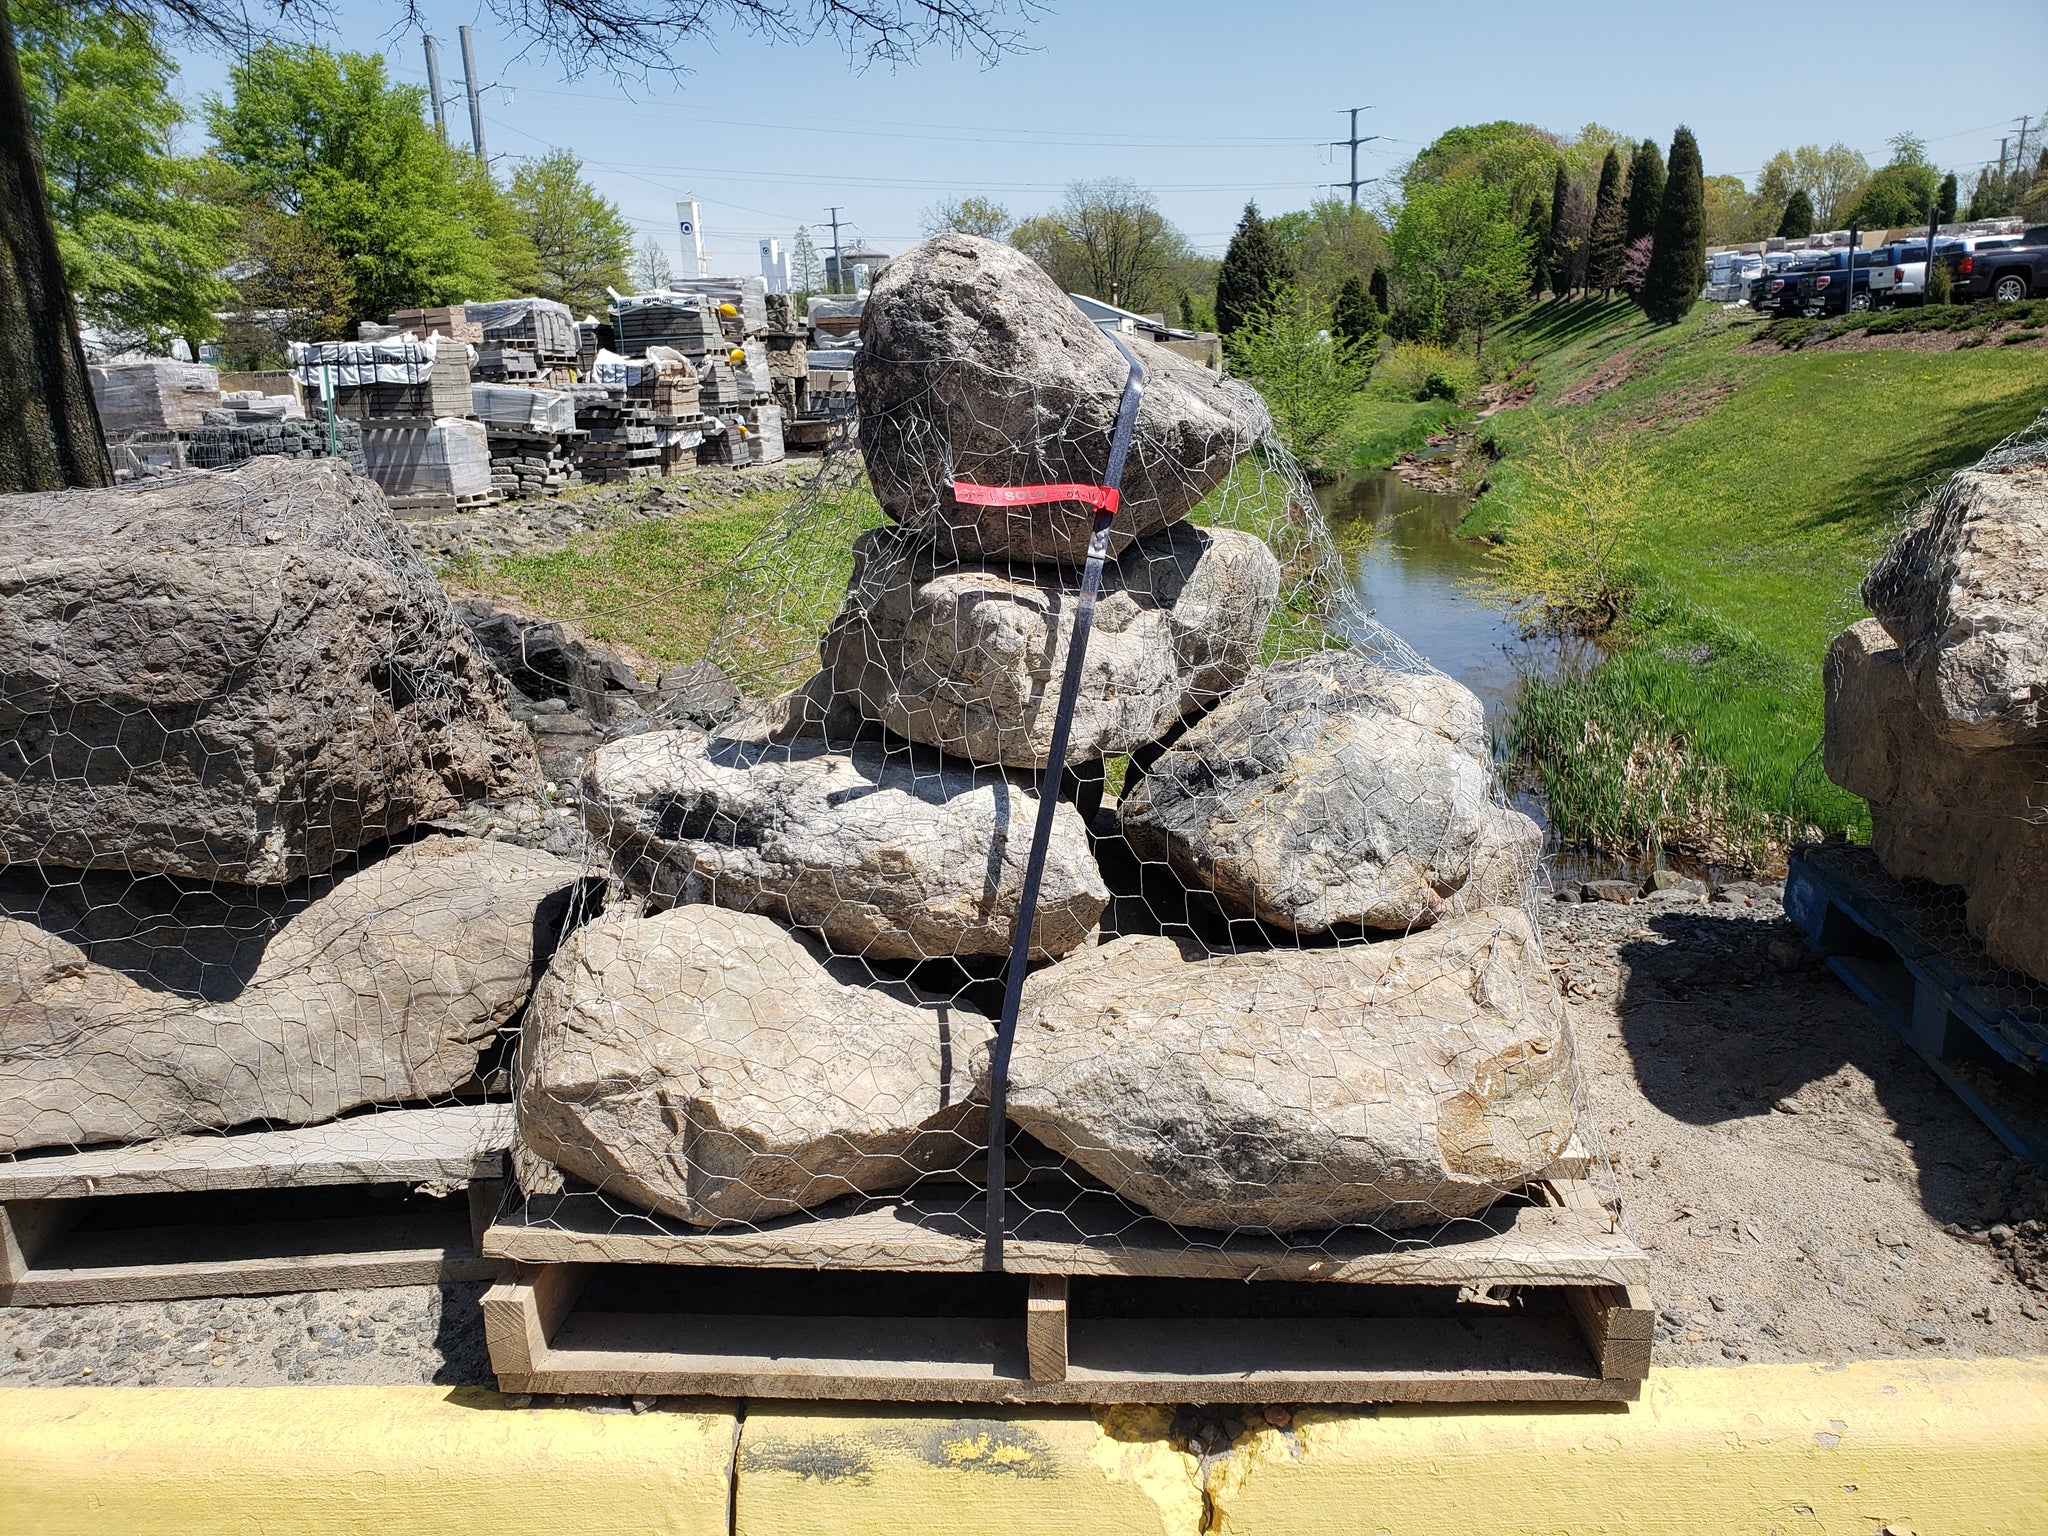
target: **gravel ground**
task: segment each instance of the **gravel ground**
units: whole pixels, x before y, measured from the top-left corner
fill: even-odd
[[[1633,904],[1545,902],[1542,915],[1554,967],[1571,1001],[1590,1102],[1637,1240],[1651,1257],[1659,1365],[2048,1353],[2048,1181],[2013,1159],[1901,1042],[1809,957],[1774,900],[1757,890],[1753,905],[1662,897]],[[491,1383],[477,1306],[479,1284],[269,1297],[0,1310],[0,1384],[178,1385]]]

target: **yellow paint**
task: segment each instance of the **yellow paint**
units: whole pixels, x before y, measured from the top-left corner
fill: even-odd
[[[10,1536],[458,1536],[544,1531],[565,1536],[722,1536],[725,1530],[734,1419],[728,1411],[593,1414],[573,1409],[507,1409],[495,1393],[430,1387],[217,1389],[0,1389],[0,1531]]]
[[[740,1444],[734,1512],[739,1536],[1148,1536],[1697,1536],[1907,1536],[2048,1536],[2048,1359],[1656,1371],[1638,1405],[1303,1410],[1279,1427],[1249,1409],[1229,1451],[1202,1461],[1173,1440],[1171,1411],[1137,1406],[1086,1410],[751,1404]],[[724,1533],[735,1420],[717,1407],[639,1415],[505,1407],[493,1393],[426,1388],[0,1389],[0,1532],[7,1536],[413,1536],[542,1531],[570,1536]]]

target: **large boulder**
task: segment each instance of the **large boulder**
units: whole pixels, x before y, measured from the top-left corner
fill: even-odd
[[[1383,943],[1191,957],[1168,938],[1133,935],[1084,952],[1034,975],[1026,986],[1010,1069],[1008,1107],[1011,1121],[1155,1215],[1191,1227],[1291,1231],[1365,1222],[1392,1229],[1476,1214],[1560,1156],[1574,1128],[1572,1048],[1565,1011],[1525,913],[1504,907],[1487,909],[1421,934]]]
[[[521,1037],[517,1107],[521,1179],[531,1192],[545,1192],[567,1173],[642,1207],[701,1226],[767,1220],[854,1193],[898,1189],[925,1171],[963,1164],[984,1139],[987,1108],[973,1095],[970,1063],[989,1035],[987,1020],[946,1005],[909,1001],[879,987],[842,985],[804,943],[765,916],[687,905],[650,917],[610,914],[578,930],[564,945],[535,991]]]
[[[2048,744],[2048,463],[2039,449],[1953,475],[1881,558],[1864,585],[1864,600],[1899,646],[1904,667],[1914,677],[1918,704],[1946,742],[1968,750]]]
[[[1333,650],[1264,668],[1179,738],[1121,802],[1122,832],[1136,856],[1168,863],[1183,881],[1212,890],[1232,915],[1251,916],[1302,934],[1352,929],[1404,931],[1491,904],[1520,901],[1540,851],[1540,831],[1529,818],[1495,803],[1482,704],[1468,689],[1440,673],[1395,670],[1352,651]]]
[[[1085,561],[1094,511],[1075,502],[998,507],[961,504],[950,490],[955,479],[992,487],[1103,482],[1128,365],[1110,340],[1028,256],[1000,242],[950,232],[930,238],[890,263],[867,298],[855,371],[862,451],[880,504],[892,519],[929,535],[943,560],[1006,556],[1024,563]],[[1178,519],[1220,483],[1269,427],[1270,419],[1256,392],[1145,340],[1125,339],[1145,369],[1144,392],[1112,538],[1112,550]]]
[[[620,739],[596,752],[583,784],[586,822],[611,847],[621,879],[659,904],[707,902],[737,910],[767,913],[821,933],[835,954],[910,961],[1008,954],[1039,800],[1021,776],[941,758],[937,753],[858,741],[841,750],[809,735],[782,743],[733,741],[682,728]],[[1109,898],[1078,811],[1059,805],[1033,929],[1033,952],[1041,958],[1066,954],[1090,935]]]
[[[430,835],[333,882],[323,894],[252,906],[233,895],[168,893],[152,922],[139,909],[108,923],[84,886],[55,886],[38,902],[11,880],[0,922],[0,1151],[137,1140],[259,1121],[314,1123],[364,1105],[414,1101],[446,1094],[473,1078],[481,1051],[521,1007],[568,911],[579,871],[563,860],[507,844]],[[223,903],[257,926],[231,940],[207,923]]]
[[[961,567],[934,560],[898,531],[874,530],[856,542],[856,566],[847,601],[824,642],[825,665],[836,691],[866,717],[909,739],[979,762],[1034,768],[1046,764],[1080,585],[1061,569],[986,562]],[[1074,714],[1068,757],[1076,762],[1133,750],[1215,703],[1250,671],[1279,590],[1280,568],[1272,552],[1252,533],[1180,524],[1130,546],[1104,569]]]
[[[531,790],[539,775],[529,735],[503,709],[503,685],[393,523],[375,486],[335,461],[261,458],[234,472],[179,475],[124,488],[29,495],[0,501],[0,861],[166,873],[252,884],[280,884],[327,869],[348,853],[476,799]]]
[[[1836,638],[1827,657],[1824,765],[1833,782],[1870,802],[1873,851],[1889,873],[1966,889],[1966,921],[1995,960],[2048,983],[2048,822],[2042,817],[2043,785],[2048,783],[2048,749],[2024,746],[1972,751],[1958,746],[1924,708],[1926,693],[1915,681],[1906,652],[1876,619],[1861,621]]]

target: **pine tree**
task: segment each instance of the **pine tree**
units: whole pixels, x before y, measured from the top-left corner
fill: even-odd
[[[1389,313],[1390,301],[1388,280],[1384,268],[1375,268],[1368,283],[1368,290],[1375,308],[1383,318]]]
[[[1257,315],[1269,310],[1281,292],[1293,279],[1292,265],[1273,230],[1260,216],[1255,204],[1248,202],[1218,270],[1215,306],[1219,332],[1228,337]]]
[[[1810,195],[1802,188],[1793,192],[1787,202],[1777,232],[1778,236],[1790,239],[1802,239],[1813,233],[1814,211]]]
[[[1939,186],[1935,216],[1936,222],[1946,224],[1955,222],[1958,200],[1958,182],[1954,172],[1950,172],[1943,179]]]
[[[1645,139],[1637,145],[1630,162],[1626,200],[1626,224],[1625,245],[1633,245],[1637,240],[1653,234],[1664,190],[1666,176],[1664,163],[1656,142]]]
[[[1570,265],[1565,220],[1570,188],[1570,183],[1563,160],[1559,159],[1555,166],[1550,207],[1550,220],[1546,249],[1546,266],[1552,291],[1559,298],[1569,297]]]
[[[1334,305],[1331,328],[1335,335],[1344,340],[1361,345],[1369,345],[1378,341],[1382,330],[1380,312],[1356,274],[1346,277]]]
[[[1667,181],[1654,234],[1652,252],[1641,301],[1646,316],[1660,324],[1674,324],[1689,313],[1703,285],[1705,262],[1705,215],[1703,174],[1698,146],[1690,129],[1680,126],[1675,133],[1667,163]]]
[[[1524,235],[1529,243],[1531,271],[1530,276],[1530,299],[1537,300],[1550,285],[1551,255],[1549,244],[1551,218],[1543,197],[1539,194],[1532,197],[1524,224]]]
[[[1622,166],[1617,150],[1610,148],[1602,161],[1589,240],[1587,272],[1587,287],[1600,289],[1603,298],[1609,296],[1618,280],[1625,251],[1626,220],[1621,182]]]

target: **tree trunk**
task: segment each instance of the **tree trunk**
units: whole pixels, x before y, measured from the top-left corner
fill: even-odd
[[[109,485],[113,478],[79,336],[72,296],[62,268],[40,152],[31,124],[6,0],[0,0],[0,493]]]

